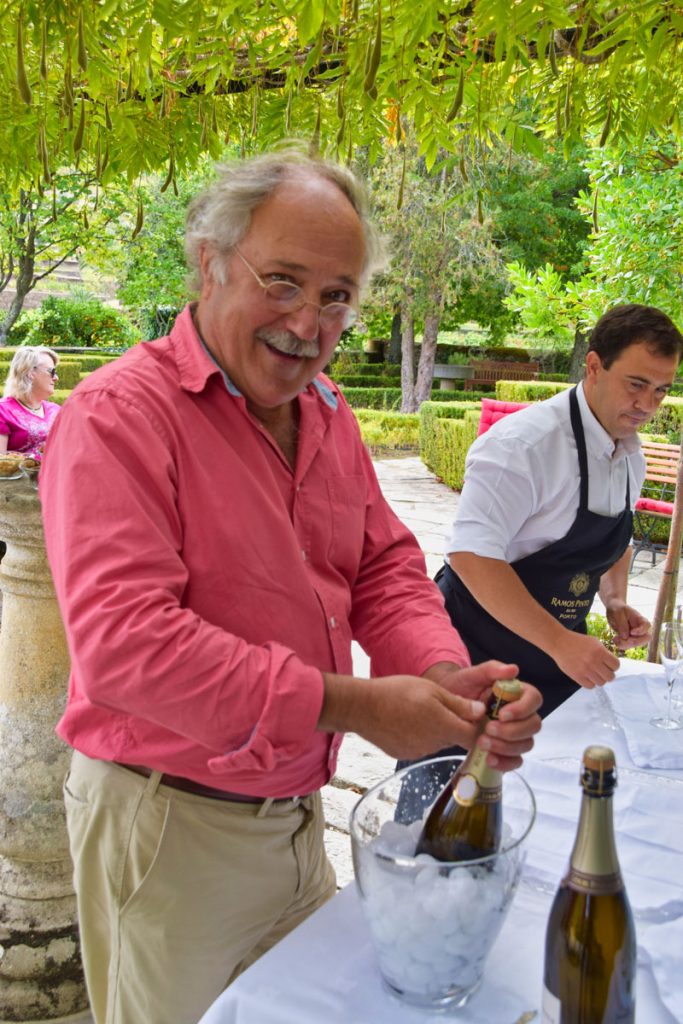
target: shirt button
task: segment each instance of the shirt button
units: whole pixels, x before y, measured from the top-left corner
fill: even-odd
[[[301,553],[303,561],[307,561],[308,555],[307,557],[307,552],[303,549],[302,549]]]
[[[330,627],[334,629],[335,628],[337,627],[337,621],[335,616],[334,615],[330,617],[329,622]]]

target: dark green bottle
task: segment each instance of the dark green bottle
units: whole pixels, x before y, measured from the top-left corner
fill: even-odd
[[[636,938],[631,910],[620,872],[614,837],[612,810],[612,796],[616,785],[614,752],[606,746],[590,746],[584,753],[581,781],[583,792],[579,823],[568,870],[554,899],[546,930],[543,1006],[543,1024],[633,1024],[635,1017]]]
[[[488,765],[486,751],[474,745],[430,810],[416,849],[416,854],[426,853],[441,861],[460,861],[481,858],[497,852],[500,845],[502,821],[502,773]],[[522,685],[518,679],[496,681],[486,709],[488,719],[496,719],[501,708],[507,703],[517,700],[522,694]]]

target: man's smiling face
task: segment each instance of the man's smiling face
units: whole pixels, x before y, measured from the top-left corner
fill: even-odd
[[[308,173],[293,173],[253,214],[249,230],[226,261],[227,281],[222,285],[211,272],[209,252],[202,253],[203,283],[197,313],[199,328],[207,346],[253,410],[274,408],[292,400],[326,366],[340,338],[341,326],[319,325],[319,308],[335,301],[357,306],[359,285],[366,250],[360,220],[347,197],[330,181]],[[274,310],[257,278],[267,285],[275,281],[286,281],[301,287],[306,302],[300,309],[289,312]]]

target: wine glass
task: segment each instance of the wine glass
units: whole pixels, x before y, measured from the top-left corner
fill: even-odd
[[[679,647],[679,651],[683,657],[683,605],[677,605],[674,621]],[[674,684],[671,702],[673,710],[680,715],[683,711],[683,694],[680,690],[680,672],[677,679]]]
[[[650,725],[669,730],[679,729],[683,724],[672,716],[672,691],[675,677],[683,661],[683,657],[679,645],[679,633],[675,622],[664,622],[661,627],[658,644],[659,659],[665,671],[668,688],[667,711],[665,716],[656,716],[650,719]]]

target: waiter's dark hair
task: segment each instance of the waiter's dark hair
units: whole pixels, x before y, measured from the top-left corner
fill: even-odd
[[[639,304],[622,304],[614,307],[604,314],[597,322],[590,335],[588,351],[596,351],[604,368],[608,369],[619,355],[632,344],[645,343],[661,356],[677,356],[680,364],[683,354],[683,336],[671,319],[663,312],[657,308]]]

